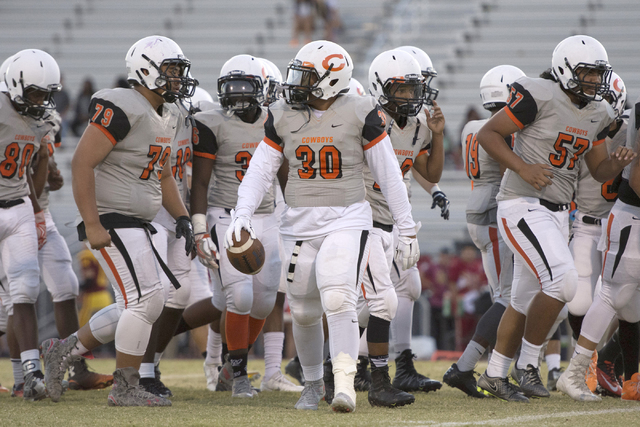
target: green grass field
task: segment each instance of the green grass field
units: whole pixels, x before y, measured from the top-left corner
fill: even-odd
[[[292,408],[299,396],[295,393],[261,393],[252,400],[231,399],[230,392],[210,392],[206,390],[201,360],[167,360],[162,362],[163,380],[174,391],[173,406],[169,408],[111,408],[107,406],[107,390],[91,391],[68,391],[57,404],[47,400],[32,403],[10,397],[7,393],[0,394],[0,423],[5,426],[24,425],[89,425],[93,426],[122,425],[171,426],[180,427],[196,425],[253,426],[357,426],[484,425],[542,426],[550,425],[611,426],[640,424],[640,402],[623,402],[619,399],[605,398],[599,403],[579,403],[559,393],[552,393],[551,399],[537,400],[529,404],[511,404],[492,399],[473,399],[445,385],[435,393],[417,393],[415,404],[395,409],[373,408],[368,404],[366,393],[358,393],[356,413],[350,414],[334,414],[324,402],[317,411],[297,411]],[[432,378],[440,379],[451,362],[416,362],[417,369]],[[0,371],[0,382],[10,389],[13,382],[9,363],[5,358]],[[90,360],[90,366],[100,372],[111,372],[114,367],[114,360]],[[263,362],[259,360],[249,362],[249,369],[263,371]]]

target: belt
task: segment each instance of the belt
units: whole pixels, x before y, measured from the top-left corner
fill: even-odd
[[[374,228],[378,228],[389,233],[391,233],[393,230],[393,225],[383,224],[376,221],[373,221],[373,226]]]
[[[541,205],[554,212],[566,211],[570,209],[570,203],[559,204],[551,202],[547,200],[543,199],[539,199]]]
[[[594,225],[602,225],[602,219],[593,217],[585,215],[582,217],[582,221],[587,224]]]
[[[0,208],[7,209],[5,208],[10,208],[24,203],[24,199],[20,198],[21,199],[7,200],[0,200]]]

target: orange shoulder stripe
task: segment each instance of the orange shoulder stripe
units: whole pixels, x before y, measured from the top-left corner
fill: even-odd
[[[99,124],[98,123],[90,122],[90,125],[92,125],[99,129],[111,142],[114,146],[115,146],[117,142],[115,139],[108,130]]]
[[[282,153],[283,151],[283,147],[282,147],[276,143],[265,136],[263,140],[265,143],[274,149]]]
[[[387,137],[387,135],[386,131],[383,131],[383,133],[373,140],[367,144],[362,148],[365,150],[367,150],[371,148],[386,137]]]
[[[509,108],[503,108],[503,109],[512,121],[522,130],[524,127],[524,126],[515,116],[510,110]]]

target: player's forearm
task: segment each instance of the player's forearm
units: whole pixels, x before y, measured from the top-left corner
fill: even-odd
[[[601,161],[594,172],[592,174],[593,178],[598,182],[603,183],[614,178],[622,171],[623,167],[617,163],[612,160],[614,159],[608,158],[608,159]]]
[[[629,183],[631,187],[640,198],[640,172],[639,159],[635,159],[631,166],[631,171],[629,179]]]
[[[79,162],[72,162],[72,187],[74,198],[80,214],[85,224],[89,226],[100,224],[95,191],[95,181],[94,172],[92,168]]]
[[[28,184],[30,191],[29,197],[32,203],[34,213],[38,213],[42,210],[37,200],[39,196],[37,196],[34,188],[34,184],[30,176],[28,176],[27,179]]]
[[[273,184],[273,181],[282,163],[284,157],[282,153],[272,148],[265,143],[260,143],[253,156],[249,167],[238,189],[238,198],[235,210],[235,215],[251,217],[260,204],[264,196],[269,190]]]
[[[172,217],[176,219],[182,216],[190,216],[182,200],[175,180],[171,173],[171,169],[166,167],[161,178],[162,200],[163,206]]]
[[[392,148],[389,138],[385,137],[382,141],[365,151],[366,159],[374,179],[379,185],[392,213],[394,220],[400,231],[400,234],[406,236],[415,236],[415,225],[411,213],[411,206],[409,202],[406,187],[402,179],[402,174]]]
[[[432,183],[436,183],[440,181],[444,166],[444,162],[443,134],[432,134],[431,149],[426,162],[426,175],[421,175],[426,179]]]
[[[519,173],[520,170],[526,163],[505,144],[504,137],[497,132],[487,129],[484,127],[478,132],[477,139],[480,144],[491,157],[505,167]]]
[[[38,152],[38,162],[33,169],[32,179],[33,181],[33,189],[35,192],[36,199],[40,197],[44,189],[46,182],[47,178],[49,157],[48,150],[46,144],[43,144],[42,147]]]

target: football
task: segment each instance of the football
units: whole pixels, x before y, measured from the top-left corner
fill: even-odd
[[[242,229],[240,241],[236,241],[234,234],[233,239],[233,246],[227,249],[227,256],[232,265],[239,271],[245,274],[254,275],[260,272],[264,264],[265,258],[265,251],[261,242],[257,239],[252,239],[248,231]]]

